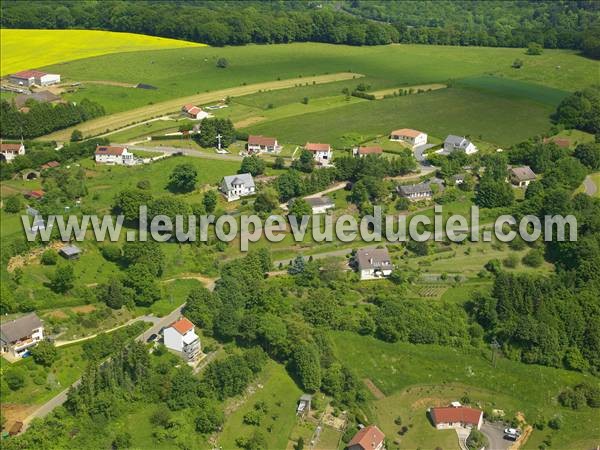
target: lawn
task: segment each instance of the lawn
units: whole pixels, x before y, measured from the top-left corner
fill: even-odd
[[[1,75],[34,68],[107,54],[116,53],[187,47],[200,47],[202,44],[172,39],[129,33],[89,30],[45,30],[23,29],[1,29],[0,34],[0,51],[2,55]]]
[[[373,420],[381,419],[384,431],[395,434],[388,420],[401,414],[406,422],[410,416],[422,418],[427,408],[442,400],[447,401],[448,386],[462,385],[460,392],[469,395],[473,401],[480,401],[487,406],[505,410],[509,415],[521,410],[530,422],[542,418],[546,420],[559,413],[565,421],[560,431],[556,432],[547,428],[543,431],[535,431],[526,448],[537,448],[545,436],[551,434],[554,448],[591,448],[600,438],[600,430],[596,427],[597,410],[585,408],[576,411],[558,406],[555,397],[566,387],[585,381],[598,383],[594,377],[575,372],[534,365],[528,365],[500,358],[495,369],[490,362],[490,353],[488,349],[454,348],[432,345],[416,345],[405,343],[386,343],[371,337],[363,337],[347,332],[333,332],[334,352],[339,359],[354,370],[360,378],[369,378],[385,395],[387,399],[369,402],[376,416]],[[426,384],[436,390],[435,396],[426,391],[412,397],[408,395],[403,402],[401,394],[407,389]],[[416,407],[415,402],[419,398],[422,402]],[[424,422],[419,418],[420,426],[425,426]],[[403,448],[413,448],[409,445]]]

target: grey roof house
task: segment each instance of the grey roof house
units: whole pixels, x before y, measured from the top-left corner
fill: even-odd
[[[244,173],[235,175],[225,176],[222,181],[220,187],[221,192],[225,195],[227,201],[232,201],[237,200],[241,197],[252,195],[256,192],[254,180],[250,173]]]
[[[448,135],[444,142],[444,153],[450,153],[456,151],[463,151],[468,154],[476,153],[478,150],[476,146],[469,140],[462,136],[452,135]]]
[[[358,249],[355,256],[355,262],[360,275],[360,280],[371,280],[389,276],[392,273],[393,265],[387,248],[383,248],[379,249]]]
[[[39,341],[43,340],[43,325],[38,316],[33,312],[19,318],[0,324],[0,349],[1,353],[13,358],[21,358],[26,354],[29,348],[36,345]]]
[[[59,252],[64,258],[69,259],[74,259],[79,258],[79,257],[81,253],[81,249],[76,246],[72,245],[66,245],[59,250]]]
[[[510,168],[509,173],[509,178],[511,183],[516,186],[523,187],[528,186],[530,182],[536,180],[536,175],[529,166],[523,166],[521,167],[516,167]]]

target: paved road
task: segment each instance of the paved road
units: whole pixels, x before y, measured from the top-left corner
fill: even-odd
[[[584,190],[587,195],[592,196],[596,195],[598,188],[592,179],[589,175],[584,179]]]
[[[503,439],[504,433],[504,424],[500,423],[492,423],[485,421],[482,426],[481,431],[488,439],[489,445],[486,450],[506,450],[514,443],[511,441]]]
[[[154,152],[161,152],[169,154],[183,153],[184,155],[194,157],[209,159],[236,161],[240,161],[244,158],[238,155],[226,154],[208,153],[192,149],[163,146],[144,146],[136,145],[128,147],[131,150],[140,150]]]

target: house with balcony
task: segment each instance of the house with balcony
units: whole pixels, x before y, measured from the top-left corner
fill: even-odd
[[[44,339],[44,330],[42,322],[35,313],[31,313],[19,318],[0,324],[0,353],[5,354],[11,358],[21,358],[28,354],[29,349]]]
[[[379,249],[361,249],[357,250],[354,260],[360,276],[360,280],[370,280],[379,279],[390,276],[393,270],[393,265],[387,248],[383,248]]]
[[[193,361],[201,352],[201,345],[199,337],[195,332],[193,323],[183,316],[180,319],[174,322],[163,330],[163,337],[164,345],[168,348],[180,354],[187,361]]]

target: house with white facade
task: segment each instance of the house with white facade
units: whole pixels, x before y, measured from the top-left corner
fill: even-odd
[[[327,211],[335,208],[335,204],[330,197],[326,196],[322,196],[318,197],[313,197],[305,198],[305,201],[310,205],[312,210],[312,214],[322,214],[327,213]]]
[[[97,146],[95,153],[95,159],[96,163],[119,165],[133,165],[138,163],[138,160],[133,153],[129,152],[126,147],[116,146]]]
[[[427,139],[428,137],[426,133],[417,130],[404,128],[403,129],[395,130],[390,133],[390,141],[403,142],[409,145],[413,148],[427,143]]]
[[[247,150],[249,154],[264,153],[276,153],[280,152],[282,147],[279,145],[277,139],[272,137],[267,137],[259,135],[249,135],[247,143]]]
[[[225,196],[228,201],[234,201],[240,199],[241,197],[253,195],[256,193],[256,187],[252,175],[248,173],[226,176],[221,180],[220,190]]]
[[[38,316],[34,313],[30,313],[20,318],[5,322],[0,324],[0,350],[2,354],[6,354],[13,358],[20,358],[27,354],[28,350],[44,339],[44,328],[42,323]]]
[[[444,143],[444,153],[450,153],[456,151],[462,151],[468,154],[472,154],[478,151],[477,147],[469,140],[462,136],[448,135]]]
[[[201,344],[198,336],[195,332],[193,323],[186,318],[182,317],[163,330],[163,342],[166,347],[181,354],[187,361],[192,361],[201,353]]]
[[[4,161],[8,163],[12,162],[16,157],[25,154],[25,148],[23,143],[0,143],[0,161]]]
[[[415,184],[410,185],[397,186],[396,190],[399,196],[409,199],[410,201],[431,200],[433,197],[434,193],[430,183],[426,182]]]
[[[183,115],[192,119],[197,120],[201,120],[208,117],[210,114],[200,108],[192,104],[187,104],[182,107],[182,111]]]
[[[305,150],[311,152],[315,161],[317,165],[326,166],[330,165],[332,160],[332,152],[330,144],[318,143],[311,143],[307,142],[304,147]]]
[[[21,86],[29,87],[33,85],[44,86],[60,83],[61,79],[60,74],[51,74],[36,70],[27,70],[18,72],[9,76],[9,81],[14,84]]]
[[[361,158],[370,155],[382,155],[383,151],[383,150],[381,146],[359,146],[353,148],[353,156],[356,157]]]
[[[383,248],[379,249],[358,249],[354,258],[356,266],[360,275],[360,280],[369,280],[378,279],[390,276],[393,270],[393,265],[387,248]]]
[[[458,402],[453,402],[449,407],[438,407],[430,408],[428,411],[434,424],[437,429],[475,428],[479,431],[483,423],[483,411],[473,408],[463,406]]]
[[[513,167],[509,169],[509,176],[508,178],[512,185],[518,187],[525,187],[529,186],[530,182],[536,180],[536,175],[529,166],[522,166],[520,167]]]

